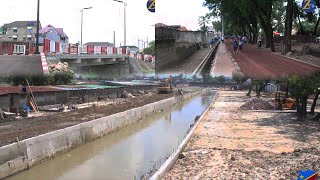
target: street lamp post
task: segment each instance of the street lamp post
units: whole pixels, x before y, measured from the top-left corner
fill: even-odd
[[[92,9],[92,7],[86,7],[88,8],[83,8],[80,10],[81,14],[81,44],[82,46],[83,42],[82,40],[83,40],[82,36],[83,38],[83,11],[88,9]]]
[[[126,46],[126,9],[127,3],[124,2],[120,0],[112,0],[116,2],[123,3],[124,5],[124,46]]]

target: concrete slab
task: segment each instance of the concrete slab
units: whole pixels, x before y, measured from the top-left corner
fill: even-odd
[[[221,43],[219,47],[218,48],[214,61],[210,74],[214,77],[215,76],[220,76],[222,75],[228,77],[232,77],[232,72],[234,69],[234,64],[232,60],[232,57],[224,43]]]

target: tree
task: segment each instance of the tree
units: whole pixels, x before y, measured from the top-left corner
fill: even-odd
[[[247,79],[244,74],[245,73],[239,72],[235,72],[237,71],[233,72],[232,73],[232,78],[233,82],[237,82],[235,83],[239,84],[241,90],[243,85],[243,84]],[[231,88],[232,90],[233,86],[233,84]]]
[[[275,51],[273,40],[273,29],[272,25],[273,21],[272,16],[273,5],[280,2],[280,0],[236,0],[238,1],[230,0],[205,0],[204,6],[208,7],[212,11],[211,15],[216,17],[220,17],[221,13],[225,17],[225,21],[230,23],[232,29],[234,34],[246,35],[251,38],[252,43],[256,38],[252,37],[257,35],[258,29],[257,27],[258,23],[263,30],[266,38],[266,48],[271,48],[272,51]]]
[[[319,80],[315,74],[310,74],[312,75],[297,76],[293,76],[289,78],[289,92],[291,93],[292,97],[296,99],[297,109],[298,120],[303,120],[303,119],[307,114],[307,101],[309,96],[314,93],[314,92],[318,87]]]
[[[149,46],[143,50],[143,53],[146,54],[154,56],[155,54],[155,41],[151,41],[149,44]]]
[[[293,15],[293,8],[294,0],[287,0],[286,14],[285,27],[285,34],[284,32],[285,39],[285,43],[284,41],[285,47],[285,53],[290,52],[291,50],[291,38]]]
[[[209,19],[207,15],[205,16],[200,16],[198,20],[198,23],[200,27],[200,30],[204,32],[207,32],[207,24],[209,23]]]

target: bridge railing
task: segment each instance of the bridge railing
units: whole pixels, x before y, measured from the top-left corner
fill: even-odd
[[[39,52],[46,54],[50,53],[63,55],[64,54],[70,54],[77,55],[81,54],[96,55],[126,55],[131,57],[135,59],[143,60],[147,59],[144,54],[139,52],[131,53],[129,49],[116,47],[104,46],[97,46],[83,45],[67,43],[63,43],[51,41],[45,38],[39,47]],[[30,54],[30,55],[35,54],[36,51],[35,44],[31,42],[0,42],[0,55],[4,55],[23,54],[25,55]]]

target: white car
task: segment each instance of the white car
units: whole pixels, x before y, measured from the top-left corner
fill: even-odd
[[[315,41],[318,42],[320,42],[320,36],[318,37],[316,37]]]

